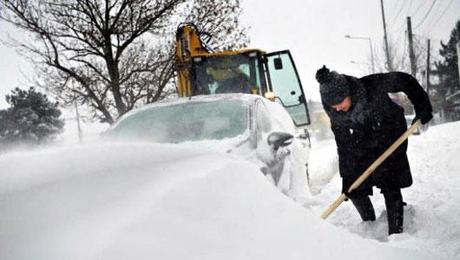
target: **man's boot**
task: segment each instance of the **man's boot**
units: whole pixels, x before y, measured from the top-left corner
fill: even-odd
[[[363,221],[375,221],[376,218],[374,209],[371,201],[369,197],[365,196],[366,197],[358,198],[352,198],[351,200],[354,206],[355,206]]]
[[[403,206],[404,204],[400,190],[395,191],[384,193],[385,203],[387,211],[388,224],[389,230],[389,235],[397,233],[403,233]]]

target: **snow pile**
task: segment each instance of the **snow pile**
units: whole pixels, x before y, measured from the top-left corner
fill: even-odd
[[[414,182],[412,186],[402,190],[404,200],[409,204],[405,208],[404,233],[399,235],[387,236],[387,227],[386,212],[384,201],[379,189],[374,188],[374,194],[371,198],[375,207],[377,219],[375,223],[362,223],[357,212],[350,202],[343,203],[331,216],[328,221],[351,232],[366,238],[383,242],[396,247],[427,250],[445,257],[453,259],[460,259],[460,210],[458,206],[460,202],[460,177],[459,173],[460,165],[458,158],[460,151],[460,122],[456,122],[432,127],[421,135],[410,136],[408,152]],[[340,178],[337,173],[328,184],[322,187],[321,193],[314,197],[313,209],[319,214],[338,197],[341,190],[341,183]],[[316,165],[320,167],[311,170],[327,171],[331,169],[331,165]],[[330,152],[335,154],[335,146],[329,146]]]
[[[295,203],[270,184],[255,165],[243,160],[197,147],[192,149],[178,145],[139,144],[98,144],[61,148],[52,148],[41,151],[6,154],[0,158],[0,260],[17,259],[171,259],[436,259],[432,255],[396,248],[357,236],[321,220],[317,215]]]
[[[309,183],[311,191],[315,195],[321,192],[321,188],[328,183],[337,174],[338,170],[338,157],[336,152],[337,148],[334,139],[328,139],[319,141],[314,140],[312,143],[312,151],[309,153],[311,154],[309,162]]]

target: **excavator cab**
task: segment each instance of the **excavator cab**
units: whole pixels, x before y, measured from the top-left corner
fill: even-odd
[[[263,94],[266,90],[266,84],[265,79],[260,77],[263,67],[260,61],[260,54],[258,50],[238,53],[234,52],[230,54],[210,55],[199,56],[192,59],[192,75],[191,80],[192,95],[203,94],[234,93]]]
[[[179,27],[176,36],[176,65],[178,77],[178,94],[183,97],[199,95],[226,93],[244,93],[260,95],[283,105],[288,112],[297,127],[308,125],[310,121],[307,104],[302,86],[290,52],[287,50],[270,53],[266,53],[257,49],[251,49],[211,52],[204,44],[196,27],[189,23]]]

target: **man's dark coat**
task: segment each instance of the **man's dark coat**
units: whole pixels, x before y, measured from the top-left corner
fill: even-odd
[[[351,92],[352,108],[347,112],[337,112],[323,100],[323,105],[331,120],[331,127],[335,137],[338,150],[340,174],[343,180],[343,192],[347,191],[350,185],[398,138],[407,130],[407,126],[403,108],[397,104],[389,97],[389,93],[404,92],[414,106],[415,112],[426,111],[432,112],[430,101],[426,93],[417,81],[409,74],[398,72],[389,72],[391,73],[374,74],[359,78],[343,75],[346,79]],[[406,153],[407,145],[407,140],[388,158],[384,162],[364,184],[350,195],[355,196],[372,194],[372,185],[377,186],[384,192],[407,187],[412,184],[412,178]]]

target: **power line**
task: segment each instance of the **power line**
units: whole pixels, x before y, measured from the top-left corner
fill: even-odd
[[[447,1],[438,1],[438,2],[431,12],[431,15],[430,15],[425,23],[424,30],[425,31],[430,27],[433,22],[437,17],[437,13],[438,15],[443,8],[443,4]]]
[[[392,25],[395,24],[396,20],[400,17],[399,16],[404,8],[406,3],[408,3],[407,1],[403,1],[398,11],[391,21],[392,21],[391,23]]]
[[[429,15],[433,7],[437,1],[438,0],[433,0],[433,1],[427,12],[424,17],[423,17],[421,21],[414,29],[416,29],[421,26]]]
[[[428,34],[431,33],[431,32],[433,29],[437,24],[444,16],[444,15],[454,1],[455,0],[451,0],[441,14],[436,20],[430,27],[431,28]]]
[[[411,16],[411,17],[415,16],[420,9],[424,6],[424,4],[418,5],[418,7],[411,15],[410,13],[411,7],[412,9],[413,0],[410,0],[409,5],[409,7],[407,9],[406,16]],[[405,21],[403,22],[402,22],[399,28],[393,31],[398,34],[400,33],[405,29],[406,25]]]
[[[424,2],[423,4],[418,5],[418,8],[410,15],[414,17],[418,12],[420,9],[421,11],[421,9],[425,4],[426,3],[428,2]]]
[[[404,34],[406,34],[404,29],[406,28],[406,23],[404,19],[400,26],[396,29],[391,30],[396,34],[401,34],[404,30]],[[406,9],[406,13],[405,11],[406,16],[410,16],[409,13],[412,7],[413,1],[414,0],[410,0],[409,3],[408,7]],[[417,10],[421,7],[419,5],[419,8]],[[403,8],[399,9],[402,10],[402,9]],[[423,6],[422,4],[421,6]]]
[[[413,0],[410,0],[408,10],[410,10],[412,6]]]
[[[407,1],[401,1],[397,2],[398,4],[399,2],[402,3],[401,4],[396,12],[395,11],[393,16],[392,14],[392,17],[387,20],[392,22],[389,22],[389,26],[391,26],[390,23],[393,23],[399,15],[404,6],[406,2]],[[398,6],[395,5],[395,10]]]

